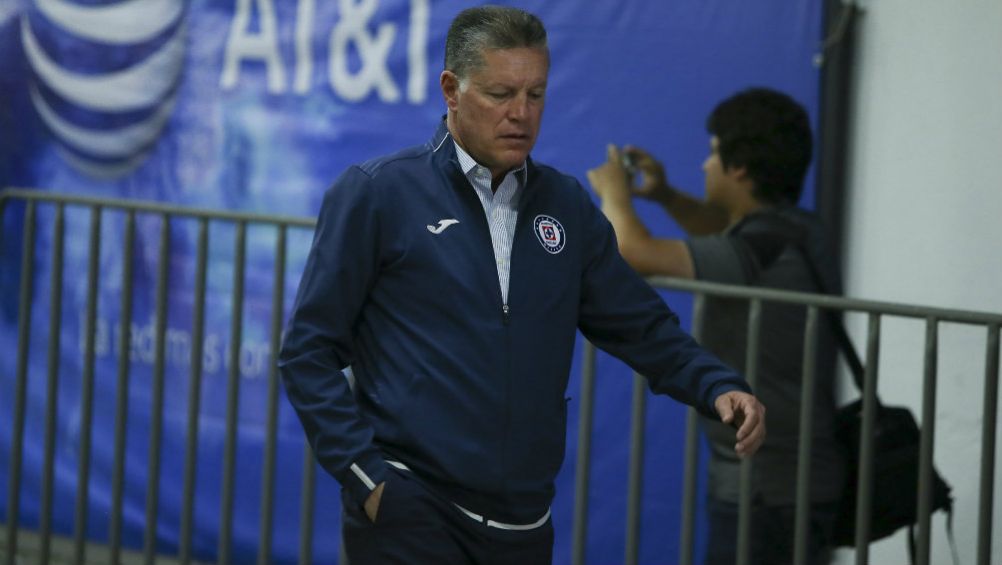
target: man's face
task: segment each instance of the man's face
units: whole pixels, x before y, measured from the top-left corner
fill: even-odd
[[[489,168],[496,179],[523,163],[534,145],[539,131],[545,98],[549,60],[546,48],[514,48],[508,49],[485,50],[482,54],[484,66],[471,72],[461,84],[458,77],[450,71],[443,71],[441,78],[441,85],[449,110],[449,129],[459,145],[481,164]]]

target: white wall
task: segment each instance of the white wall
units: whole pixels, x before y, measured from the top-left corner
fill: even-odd
[[[868,0],[858,24],[854,109],[845,248],[847,293],[855,297],[1002,313],[1002,92],[1002,0]],[[975,563],[977,540],[978,487],[986,341],[984,332],[956,326],[944,326],[941,331],[935,453],[936,467],[954,487],[956,538],[961,564]],[[882,336],[880,397],[888,403],[909,405],[920,415],[923,322],[886,322]],[[871,546],[871,562],[881,564],[908,563],[902,534]],[[992,563],[1002,563],[1002,473],[997,471]],[[951,564],[942,514],[934,516],[932,564]],[[865,320],[852,320],[858,344],[863,344]],[[853,563],[851,553],[839,552],[839,563]]]

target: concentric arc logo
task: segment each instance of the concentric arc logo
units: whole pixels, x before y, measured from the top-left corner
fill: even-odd
[[[29,87],[30,98],[39,117],[62,146],[60,152],[68,163],[82,173],[99,178],[112,178],[126,175],[143,163],[173,111],[185,53],[186,31],[183,0],[129,0],[102,6],[81,5],[65,0],[33,0],[37,13],[61,33],[55,40],[84,40],[92,51],[90,59],[101,61],[130,49],[142,48],[167,33],[171,33],[154,52],[131,62],[126,68],[100,73],[86,73],[68,68],[56,49],[40,40],[32,26],[29,14],[23,14],[21,20],[22,45],[37,82]],[[69,114],[84,112],[94,117],[86,126],[75,121]],[[49,104],[38,85],[44,85],[57,105]],[[122,125],[125,113],[134,113],[136,118]],[[103,121],[108,127],[99,127]]]

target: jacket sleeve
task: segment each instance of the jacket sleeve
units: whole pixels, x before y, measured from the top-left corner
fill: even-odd
[[[670,395],[677,400],[693,406],[704,415],[717,417],[713,402],[719,395],[732,390],[751,391],[742,377],[702,347],[680,327],[678,318],[651,287],[630,267],[620,255],[612,226],[586,195],[582,216],[585,244],[583,254],[582,292],[579,313],[579,329],[593,344],[622,360],[637,372],[645,376],[653,392]]]
[[[325,195],[309,254],[279,357],[279,367],[288,398],[298,414],[309,442],[321,466],[336,478],[358,504],[362,505],[371,491],[385,478],[387,466],[380,451],[373,444],[373,430],[359,411],[343,369],[354,361],[352,328],[378,275],[379,259],[379,240],[378,193],[372,187],[368,176],[356,167],[342,175]]]

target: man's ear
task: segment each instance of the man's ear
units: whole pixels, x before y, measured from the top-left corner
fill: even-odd
[[[726,173],[732,180],[735,185],[744,189],[751,198],[757,200],[756,189],[755,182],[749,174],[746,166],[732,166]]]
[[[458,75],[450,71],[446,70],[440,74],[440,84],[445,101],[449,110],[452,111],[456,110],[458,103],[458,96],[460,87]]]
[[[725,169],[726,174],[733,177],[735,180],[742,181],[749,179],[747,168],[746,166],[737,166],[733,165]]]

